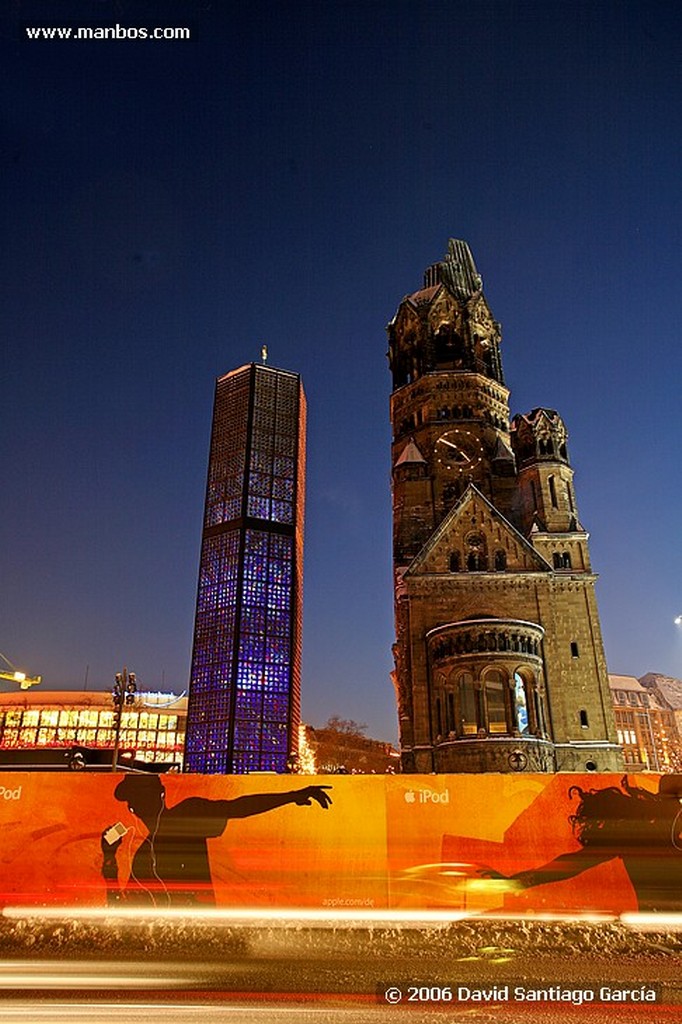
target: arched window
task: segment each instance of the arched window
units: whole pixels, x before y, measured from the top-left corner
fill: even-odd
[[[473,676],[470,672],[466,672],[459,676],[458,684],[460,703],[461,724],[460,731],[462,735],[475,735],[478,730],[478,726],[476,706],[476,696]]]
[[[562,557],[560,552],[554,552],[553,557],[553,569],[557,570],[562,568]]]
[[[554,476],[550,475],[548,478],[548,483],[551,503],[553,508],[558,508],[557,498],[555,484]]]
[[[455,731],[455,706],[454,695],[450,690],[446,696],[446,727],[448,734]]]
[[[467,563],[467,568],[469,572],[487,571],[488,563],[486,544],[485,537],[476,531],[467,536],[466,543],[468,548]]]
[[[501,671],[494,669],[486,673],[485,682],[486,710],[487,714],[487,729],[491,735],[508,733],[508,727],[505,694],[506,679]]]
[[[507,567],[507,559],[506,552],[500,549],[495,552],[495,571],[505,571]]]
[[[443,732],[441,702],[439,697],[436,700],[437,735],[442,736]]]
[[[568,552],[564,552],[562,556],[562,568],[567,569],[571,569],[572,567],[570,554]]]
[[[463,341],[461,337],[455,330],[452,324],[442,324],[438,329],[435,336],[435,356],[437,364],[455,366],[462,360],[464,353]]]
[[[529,735],[529,728],[528,696],[526,688],[526,682],[519,672],[514,672],[514,688],[513,693],[517,725],[520,733],[523,735]]]
[[[461,567],[461,557],[459,551],[454,551],[450,553],[449,560],[449,569],[451,573],[459,572]]]

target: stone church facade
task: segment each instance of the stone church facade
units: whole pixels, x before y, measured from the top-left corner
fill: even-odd
[[[511,419],[500,354],[501,331],[488,306],[470,250],[465,242],[451,239],[446,257],[426,271],[423,288],[404,298],[388,328],[393,391],[391,396],[394,559],[396,637],[394,682],[397,696],[403,771],[411,772],[621,771],[623,763],[615,732],[587,536],[579,519],[564,423],[556,411],[540,408]]]

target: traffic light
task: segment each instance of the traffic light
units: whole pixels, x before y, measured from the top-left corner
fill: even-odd
[[[135,699],[135,694],[137,690],[136,681],[136,673],[129,673],[126,689],[125,700],[126,704],[133,704]]]

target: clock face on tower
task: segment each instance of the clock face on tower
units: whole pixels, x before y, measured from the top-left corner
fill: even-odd
[[[437,439],[434,450],[436,459],[439,464],[453,473],[467,473],[472,471],[481,463],[484,452],[479,440],[469,431],[461,429],[453,429],[444,433]]]

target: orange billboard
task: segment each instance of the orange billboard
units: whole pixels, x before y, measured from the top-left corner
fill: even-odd
[[[16,772],[0,774],[0,821],[3,867],[0,903],[10,905],[297,908],[337,910],[442,909],[470,913],[677,911],[682,910],[682,780],[679,776],[533,775],[353,776],[223,776]]]

